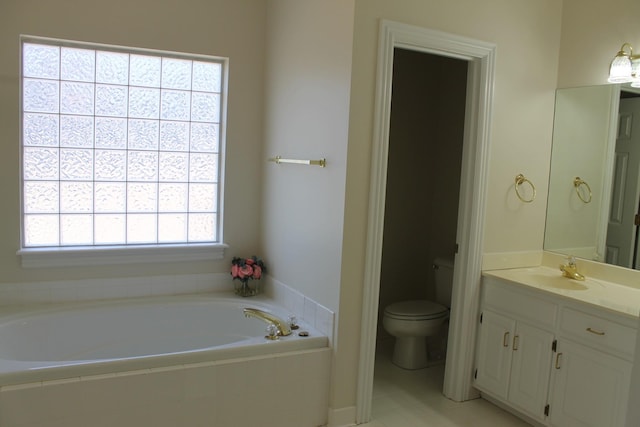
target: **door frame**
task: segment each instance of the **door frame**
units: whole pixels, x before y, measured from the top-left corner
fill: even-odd
[[[385,204],[394,48],[401,48],[465,60],[468,64],[467,92],[457,235],[458,250],[455,261],[450,324],[443,393],[454,401],[462,401],[477,397],[478,393],[472,387],[472,378],[480,279],[482,266],[483,236],[488,175],[496,48],[494,44],[442,32],[381,19],[379,32],[373,144],[369,197],[367,240],[364,279],[363,303],[356,411],[357,423],[369,422],[371,415],[381,261]]]

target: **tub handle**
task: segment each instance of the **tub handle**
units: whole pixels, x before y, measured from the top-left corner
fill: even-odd
[[[266,329],[267,333],[268,334],[264,337],[267,339],[272,340],[277,340],[279,339],[278,334],[278,330],[277,326],[273,324],[269,324]]]

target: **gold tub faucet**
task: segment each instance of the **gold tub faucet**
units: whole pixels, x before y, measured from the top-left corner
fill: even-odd
[[[560,269],[562,272],[564,277],[567,277],[576,280],[583,281],[585,280],[585,276],[579,273],[577,267],[576,261],[574,256],[569,256],[567,259],[567,264],[561,264]]]
[[[288,323],[277,317],[271,314],[261,310],[254,308],[244,308],[243,310],[245,317],[253,317],[261,320],[271,325],[275,326],[278,336],[287,336],[292,333]]]

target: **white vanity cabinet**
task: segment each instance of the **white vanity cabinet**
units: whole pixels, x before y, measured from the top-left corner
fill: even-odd
[[[477,345],[475,379],[475,387],[490,394],[538,421],[545,421],[545,408],[548,402],[548,393],[554,336],[552,330],[557,318],[557,308],[554,304],[527,293],[484,279],[482,306]]]
[[[558,427],[624,427],[633,356],[635,349],[635,320],[591,305],[485,275],[483,282],[476,354],[475,387],[486,395],[512,408],[542,425]]]
[[[636,332],[634,328],[624,325],[598,315],[583,312],[564,307],[561,314],[557,350],[554,359],[550,398],[551,409],[549,418],[551,425],[573,427],[624,426],[627,408]]]

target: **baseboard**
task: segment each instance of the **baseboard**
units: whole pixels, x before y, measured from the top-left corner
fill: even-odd
[[[499,400],[481,391],[481,398],[486,400],[517,417],[518,418],[530,424],[534,427],[545,427],[545,425],[515,409],[505,404]]]
[[[327,427],[343,427],[352,426],[356,425],[356,406],[351,406],[353,407],[348,407],[336,409],[329,408],[328,418],[328,422]]]

